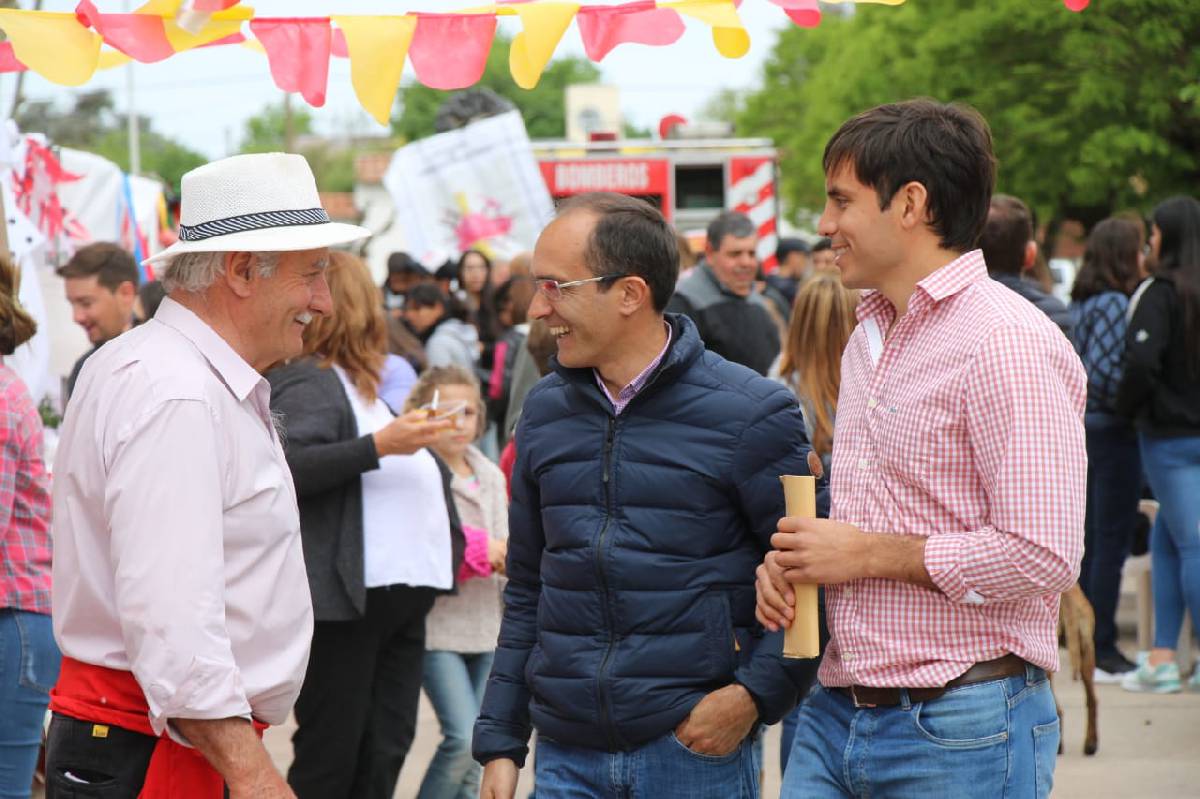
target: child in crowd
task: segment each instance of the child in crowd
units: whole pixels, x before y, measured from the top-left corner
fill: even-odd
[[[471,735],[491,666],[502,610],[502,575],[507,548],[507,493],[502,472],[473,445],[487,427],[479,382],[470,371],[457,366],[433,367],[420,378],[409,397],[407,408],[430,407],[437,400],[430,413],[452,412],[457,423],[430,448],[448,465],[453,475],[451,489],[467,539],[467,548],[456,594],[439,597],[427,619],[423,686],[438,716],[443,738],[426,772],[418,795],[419,799],[464,799],[478,796],[480,770],[471,757]]]

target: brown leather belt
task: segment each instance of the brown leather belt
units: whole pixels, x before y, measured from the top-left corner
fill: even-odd
[[[940,698],[948,689],[1024,674],[1028,663],[1020,657],[1010,653],[997,659],[976,663],[963,674],[941,687],[911,688],[874,687],[857,685],[835,687],[831,689],[849,697],[856,707],[865,708],[895,706],[902,704],[902,692],[907,691],[908,701],[912,703],[928,702]]]

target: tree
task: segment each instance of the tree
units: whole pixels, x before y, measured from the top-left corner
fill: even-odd
[[[491,90],[513,102],[522,113],[527,131],[531,138],[563,138],[566,132],[565,111],[565,90],[570,84],[598,82],[600,71],[588,60],[576,57],[559,58],[550,62],[536,87],[531,90],[520,89],[513,81],[509,69],[510,39],[497,33],[483,75],[476,86]],[[428,88],[416,83],[401,87],[399,109],[391,122],[394,132],[411,141],[434,133],[434,120],[438,108],[451,93]]]
[[[258,114],[246,120],[243,136],[240,145],[240,152],[245,153],[276,152],[285,150],[288,137],[288,123],[289,110],[283,102],[266,107]],[[291,136],[307,135],[312,133],[312,115],[305,107],[292,107],[290,111]]]
[[[109,159],[125,171],[130,169],[127,121],[115,112],[111,95],[107,89],[79,92],[74,96],[73,107],[67,112],[62,112],[54,102],[45,100],[23,102],[16,122],[22,131],[42,133],[54,144],[88,151]],[[153,130],[149,118],[138,115],[142,173],[158,176],[178,194],[182,174],[208,161],[204,156]]]
[[[772,136],[782,151],[785,196],[797,207],[817,207],[823,202],[824,180],[821,159],[824,144],[845,118],[875,104],[919,96],[970,103],[989,120],[1000,165],[998,189],[1023,197],[1046,219],[1083,208],[1093,217],[1126,207],[1144,208],[1173,193],[1194,191],[1200,179],[1200,48],[1200,5],[1190,0],[1096,0],[1081,14],[1072,14],[1056,2],[1017,0],[925,0],[896,8],[858,6],[852,18],[828,16],[817,31],[794,29],[784,31],[764,69],[764,87],[750,96],[738,120],[740,132]]]

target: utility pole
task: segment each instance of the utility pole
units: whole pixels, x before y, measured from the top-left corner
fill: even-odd
[[[136,62],[132,60],[126,65],[127,75],[127,134],[129,150],[129,173],[136,175],[141,173],[140,146],[140,127],[136,109],[135,96],[135,83],[134,66]],[[129,0],[123,0],[123,10],[129,11]]]
[[[284,115],[284,151],[290,153],[295,152],[295,137],[291,99],[292,96],[290,92],[285,92],[283,105]]]

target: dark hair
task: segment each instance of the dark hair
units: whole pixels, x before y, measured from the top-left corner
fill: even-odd
[[[821,251],[832,249],[832,241],[828,238],[820,238],[812,247],[811,252],[814,253]]]
[[[61,278],[70,278],[97,277],[99,284],[113,293],[125,282],[130,282],[136,288],[139,283],[139,275],[137,266],[132,256],[117,244],[106,242],[97,242],[80,248],[63,267],[58,268],[57,273]]]
[[[425,271],[422,265],[406,252],[400,251],[392,253],[387,260],[388,274],[405,273],[420,273]]]
[[[707,242],[714,250],[718,250],[726,237],[745,238],[756,235],[756,229],[751,219],[743,213],[731,211],[723,211],[708,224],[707,231]]]
[[[21,306],[18,299],[19,291],[19,274],[16,267],[5,254],[0,254],[0,356],[11,356],[15,350],[34,336],[37,328],[36,322]]]
[[[1033,236],[1032,216],[1027,206],[1018,198],[1008,195],[999,194],[992,198],[984,227],[979,237],[978,245],[982,250],[988,271],[993,274],[1020,275],[1024,268],[1026,247]]]
[[[588,212],[598,217],[584,250],[584,262],[594,276],[638,276],[649,286],[655,311],[663,311],[674,292],[679,270],[679,256],[676,234],[657,209],[645,201],[625,195],[607,192],[592,192],[573,196],[561,204],[558,211],[560,217],[575,211]],[[601,282],[601,288],[606,289],[609,283]]]
[[[802,239],[789,237],[780,239],[775,253],[777,261],[781,263],[793,252],[801,252],[807,255],[809,251],[809,247]]]
[[[421,283],[411,288],[406,296],[405,307],[419,308],[430,307],[441,304],[444,310],[442,318],[454,318],[463,321],[467,320],[468,312],[465,306],[457,298],[447,294],[435,283]]]
[[[995,184],[996,165],[989,128],[980,114],[969,106],[922,99],[881,105],[861,113],[844,123],[829,141],[824,151],[823,166],[827,175],[848,164],[858,181],[875,189],[882,209],[886,209],[897,191],[909,182],[921,182],[928,194],[928,223],[944,248],[962,252],[974,248],[987,217],[988,202]]]
[[[1089,236],[1080,269],[1075,278],[1070,297],[1076,302],[1107,291],[1118,291],[1128,296],[1132,294],[1139,282],[1138,260],[1140,244],[1140,235],[1136,224],[1129,220],[1115,217],[1106,219],[1096,225]]]
[[[1176,196],[1164,201],[1155,208],[1151,216],[1153,223],[1160,230],[1160,246],[1156,274],[1170,277],[1181,300],[1185,340],[1197,349],[1195,360],[1200,363],[1200,282],[1200,202],[1190,196]]]
[[[138,291],[138,296],[141,303],[145,321],[154,317],[160,304],[166,295],[166,289],[159,280],[152,280],[141,285]]]

